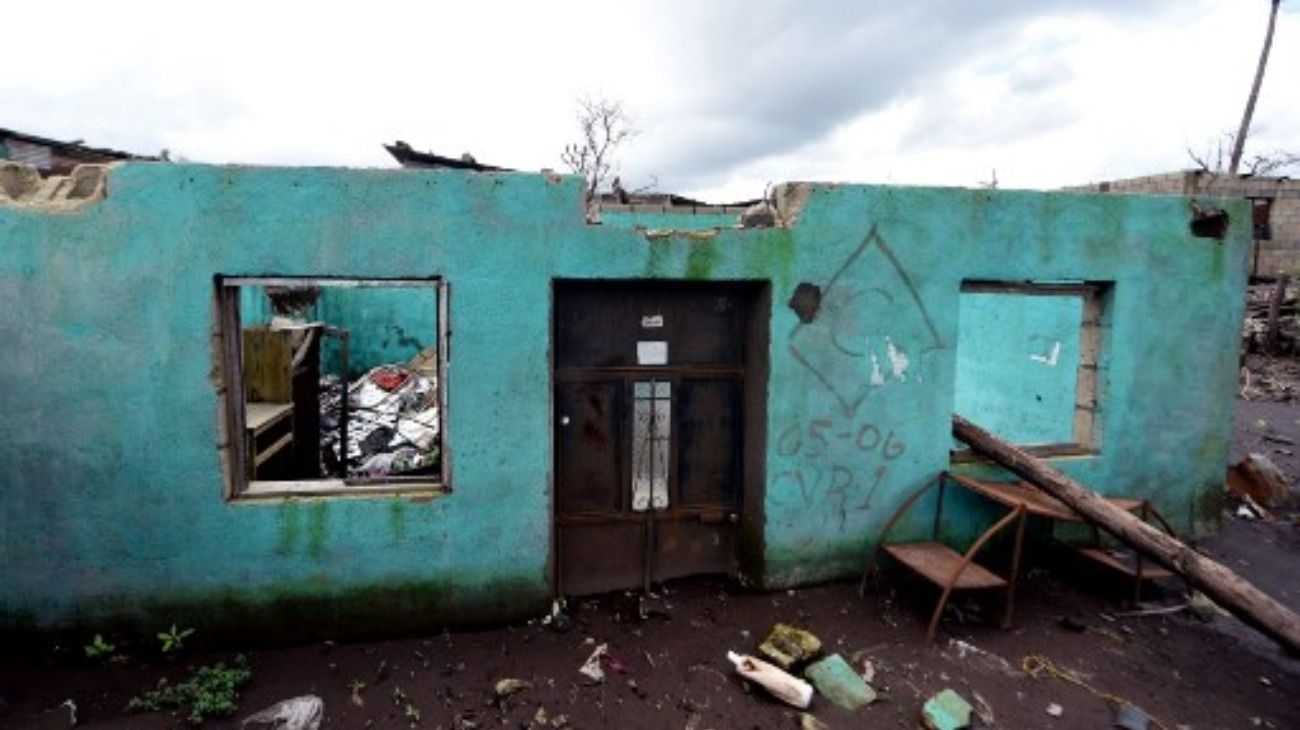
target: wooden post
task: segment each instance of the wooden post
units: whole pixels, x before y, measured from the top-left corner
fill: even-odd
[[[1185,578],[1190,585],[1198,589],[1245,622],[1273,639],[1294,653],[1300,653],[1300,617],[1224,566],[1198,553],[1177,539],[1152,527],[1133,515],[1106,502],[1101,496],[1078,483],[1041,460],[995,436],[958,415],[953,415],[953,434],[961,441],[1064,503],[1086,519],[1097,524],[1120,540]]]
[[[1283,274],[1277,278],[1274,290],[1271,296],[1267,316],[1265,340],[1265,353],[1269,355],[1275,355],[1279,354],[1280,309],[1285,299],[1287,289],[1289,282],[1289,275]]]

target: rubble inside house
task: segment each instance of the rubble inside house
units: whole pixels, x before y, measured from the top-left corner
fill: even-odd
[[[440,459],[438,440],[440,426],[436,374],[407,364],[388,364],[375,367],[347,385],[348,409],[348,431],[346,455],[340,455],[343,382],[337,375],[322,376],[320,391],[322,460],[331,474],[346,471],[347,478],[367,478],[391,476],[416,476],[436,473]]]
[[[1296,356],[1300,351],[1300,302],[1293,287],[1288,286],[1279,300],[1276,344],[1271,353],[1268,346],[1268,324],[1270,307],[1276,291],[1276,283],[1251,284],[1247,289],[1246,307],[1242,327],[1242,363],[1240,379],[1240,395],[1244,400],[1259,401],[1293,401],[1300,393],[1300,360]]]

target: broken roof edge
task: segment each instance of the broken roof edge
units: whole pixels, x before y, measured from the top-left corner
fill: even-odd
[[[110,170],[123,164],[123,161],[87,163],[78,164],[66,175],[42,176],[36,167],[28,163],[0,160],[0,207],[16,210],[46,213],[75,213],[106,198]]]
[[[516,170],[477,162],[472,155],[466,153],[459,158],[446,157],[432,152],[424,152],[416,150],[403,140],[397,140],[392,144],[382,145],[403,168],[445,168],[478,172],[516,172]]]
[[[72,150],[89,155],[98,155],[106,158],[105,163],[114,160],[124,160],[157,161],[159,157],[133,153],[106,147],[93,147],[86,145],[80,140],[65,141],[22,132],[8,128],[0,128],[0,138],[10,138],[33,144],[46,146],[61,150]]]

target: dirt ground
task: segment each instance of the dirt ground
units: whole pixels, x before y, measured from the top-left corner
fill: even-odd
[[[993,728],[1111,728],[1114,706],[1089,690],[1042,672],[1035,678],[1021,669],[1026,658],[1037,655],[1094,688],[1139,706],[1168,729],[1300,728],[1300,662],[1228,616],[1202,620],[1189,611],[1126,617],[1121,595],[1065,564],[1047,563],[1029,570],[1021,586],[1014,628],[1005,632],[981,617],[996,614],[996,602],[963,602],[948,615],[934,646],[923,642],[933,592],[894,573],[861,599],[854,584],[832,584],[779,593],[756,593],[715,578],[672,583],[650,599],[622,593],[571,603],[564,631],[537,621],[494,629],[371,643],[246,650],[254,674],[234,718],[208,721],[205,728],[238,728],[238,718],[283,699],[313,693],[324,699],[326,728],[688,728],[798,728],[800,714],[739,681],[726,658],[727,651],[753,652],[773,623],[786,622],[808,629],[859,669],[869,660],[882,701],[851,715],[816,696],[810,712],[831,727],[918,727],[922,703],[940,689],[953,688],[975,706]],[[77,648],[45,657],[0,659],[0,728],[68,728],[62,701],[75,701],[79,728],[148,728],[184,727],[183,719],[163,714],[127,714],[125,703],[163,678],[180,679],[191,667],[232,659],[237,650],[188,653],[171,662],[129,656],[124,663],[91,662]],[[1300,527],[1288,519],[1269,523],[1228,518],[1221,532],[1200,547],[1282,601],[1300,611]],[[1292,448],[1276,438],[1300,441],[1300,405],[1242,401],[1233,457],[1251,450]],[[601,642],[617,660],[603,683],[590,682],[577,669]],[[525,680],[531,686],[502,700],[493,688],[504,677]],[[1300,467],[1296,454],[1269,452],[1294,484]],[[1176,581],[1152,601],[1176,606],[1181,600]],[[1046,712],[1054,703],[1064,711],[1057,718]]]

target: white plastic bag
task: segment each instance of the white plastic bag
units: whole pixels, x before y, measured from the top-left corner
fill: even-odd
[[[251,724],[268,726],[273,730],[319,730],[324,710],[323,700],[315,695],[305,695],[280,702],[245,718],[241,723],[241,728]]]

